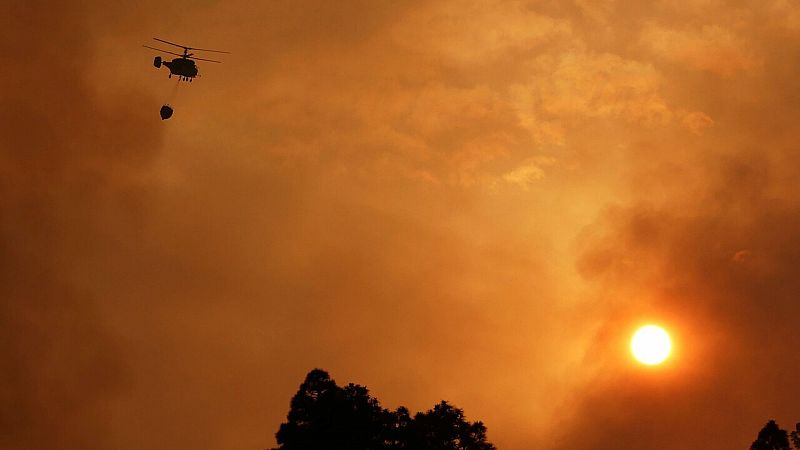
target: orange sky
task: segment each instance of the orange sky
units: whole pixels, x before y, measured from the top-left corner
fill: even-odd
[[[487,424],[489,438],[499,449],[745,449],[768,418],[790,428],[799,418],[797,293],[800,288],[800,170],[796,128],[800,115],[800,7],[788,1],[588,1],[225,1],[56,2],[12,0],[0,5],[0,83],[0,448],[219,449],[268,448],[306,371],[321,366],[340,383],[362,383],[389,408],[426,409],[445,398]],[[200,63],[201,79],[179,88],[151,63],[156,53],[140,47],[154,37],[232,51],[223,64]],[[626,342],[638,324],[658,321],[674,334],[675,354],[662,368],[643,368],[630,361]],[[176,109],[172,120],[160,122],[157,109],[167,101]]]

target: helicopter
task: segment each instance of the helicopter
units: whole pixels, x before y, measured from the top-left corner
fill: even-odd
[[[189,50],[219,53],[231,53],[226,51],[195,48],[185,46],[154,37],[153,39],[160,42],[182,48],[183,54],[173,52],[145,45],[143,47],[178,56],[178,58],[173,58],[172,61],[163,61],[161,55],[154,58],[153,64],[157,69],[164,65],[170,70],[169,79],[173,75],[177,75],[180,81],[191,81],[198,76],[198,69],[195,60],[205,61],[217,63],[221,63],[221,61],[196,57],[193,53],[189,53]]]

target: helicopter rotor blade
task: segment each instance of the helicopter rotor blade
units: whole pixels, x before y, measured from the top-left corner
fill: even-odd
[[[193,50],[209,52],[221,53],[230,54],[230,52],[226,51],[214,50],[208,49],[204,49],[198,48],[188,47],[189,50]]]
[[[220,61],[214,60],[202,58],[194,57],[189,57],[189,59],[204,61],[212,62],[217,63],[223,63]]]
[[[188,47],[170,42],[159,38],[155,38],[155,36],[153,39],[160,42],[167,43],[167,44],[182,48],[187,49],[187,50],[191,48],[189,47]]]
[[[188,51],[189,50],[194,50],[211,52],[222,53],[229,53],[231,52],[217,50],[196,48],[185,46],[168,41],[158,38],[153,37],[153,39],[167,44],[182,48]]]
[[[145,45],[143,45],[143,47],[155,50],[166,53],[178,56],[183,56],[185,55],[177,53],[169,51],[168,51]]]

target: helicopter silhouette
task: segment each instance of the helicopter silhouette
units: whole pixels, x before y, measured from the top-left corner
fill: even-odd
[[[159,38],[153,38],[154,40],[181,48],[183,49],[183,54],[173,52],[145,45],[143,47],[178,56],[178,58],[174,58],[170,61],[163,61],[161,56],[155,56],[153,64],[157,69],[163,65],[170,70],[169,79],[174,75],[178,75],[180,81],[187,81],[191,82],[195,77],[199,76],[197,67],[195,60],[221,63],[221,61],[196,57],[193,53],[189,53],[189,50],[219,53],[231,53],[226,51],[195,48],[173,43]]]

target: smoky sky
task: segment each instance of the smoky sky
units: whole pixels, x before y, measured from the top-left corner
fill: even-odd
[[[744,449],[770,417],[787,427],[799,420],[797,299],[800,248],[796,124],[800,115],[796,55],[800,53],[800,9],[789,1],[543,1],[464,2],[81,2],[10,1],[2,6],[0,96],[0,314],[2,361],[0,441],[4,448],[268,448],[306,371],[321,366],[340,383],[364,383],[385,407],[424,410],[445,398],[488,426],[488,438],[500,448]],[[155,37],[230,52],[221,64],[199,64],[201,78],[179,86],[151,64],[156,53],[141,47]],[[637,324],[659,321],[674,334],[675,354],[663,368],[647,369],[632,363],[625,345]],[[161,122],[157,110],[166,102],[176,109],[172,120]]]
[[[82,11],[68,4],[40,2],[9,2],[2,7],[3,94],[0,107],[2,175],[0,251],[2,266],[0,325],[2,336],[2,396],[0,441],[4,448],[65,448],[113,446],[109,440],[108,402],[127,384],[125,349],[95,306],[102,299],[71,281],[63,268],[85,255],[84,251],[103,230],[111,213],[123,221],[136,218],[143,187],[136,179],[153,158],[161,144],[162,131],[139,108],[123,109],[110,108],[94,92],[82,66],[89,51],[89,37]],[[145,107],[147,93],[124,89],[106,100]]]

